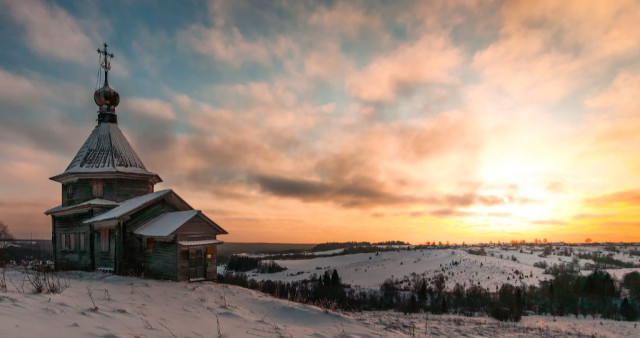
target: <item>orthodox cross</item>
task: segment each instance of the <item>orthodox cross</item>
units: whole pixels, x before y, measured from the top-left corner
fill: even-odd
[[[114,57],[113,53],[109,53],[107,48],[108,46],[105,42],[103,45],[103,49],[97,49],[97,51],[103,58],[103,60],[101,60],[101,67],[106,70],[104,71],[109,71],[111,68],[110,63],[110,59]]]
[[[113,53],[109,53],[107,47],[108,49],[108,46],[105,42],[103,45],[103,49],[98,48],[97,51],[102,59],[100,65],[105,71],[105,79],[104,84],[108,86],[108,72],[111,68],[110,61],[114,56]]]

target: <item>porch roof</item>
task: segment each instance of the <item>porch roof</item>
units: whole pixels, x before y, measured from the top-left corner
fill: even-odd
[[[67,206],[63,206],[61,205],[45,211],[46,215],[54,214],[79,209],[86,209],[95,206],[99,206],[110,207],[120,205],[117,202],[98,198],[95,198],[78,204]]]
[[[199,210],[186,210],[188,211],[167,212],[151,220],[134,231],[134,234],[151,237],[166,237],[170,235],[180,227],[199,213]]]

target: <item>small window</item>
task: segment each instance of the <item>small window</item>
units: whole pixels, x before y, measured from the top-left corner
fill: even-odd
[[[68,243],[69,241],[68,249],[71,251],[75,250],[75,234],[70,234]]]
[[[72,184],[68,184],[66,187],[67,193],[67,198],[72,198],[73,192],[73,186]]]
[[[68,250],[67,249],[67,247],[66,234],[61,234],[60,237],[60,247],[62,251]]]
[[[101,180],[93,180],[92,185],[92,191],[93,197],[94,197],[98,198],[103,197],[103,181]]]
[[[101,229],[101,251],[104,252],[108,252],[110,251],[109,244],[109,229]]]
[[[154,191],[154,185],[150,183],[148,185],[148,193],[153,193]]]
[[[154,239],[155,238],[146,238],[145,243],[145,251],[148,253],[153,251]]]
[[[85,251],[85,234],[83,231],[81,234],[80,232],[78,236],[79,238],[79,250],[81,251]]]

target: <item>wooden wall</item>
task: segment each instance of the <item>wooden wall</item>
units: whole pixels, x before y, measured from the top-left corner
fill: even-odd
[[[102,179],[103,185],[103,196],[99,198],[117,202],[121,202],[139,196],[144,195],[149,193],[149,181],[145,179],[135,179],[113,178],[111,179]],[[75,182],[62,185],[62,205],[65,206],[78,204],[96,198],[93,194],[93,179],[79,179]],[[68,186],[73,187],[70,195]]]
[[[60,216],[53,216],[53,225],[54,229],[52,237],[55,239],[54,247],[55,267],[59,270],[89,270],[93,269],[91,255],[90,237],[91,235],[90,226],[81,223],[86,219],[92,216],[93,212],[89,212]],[[76,238],[75,248],[72,250],[67,250],[61,243],[61,234],[65,234],[68,241],[69,235],[74,234]],[[80,250],[80,243],[79,236],[85,235],[85,245],[84,250]]]
[[[177,275],[177,261],[176,252],[177,252],[175,239],[174,241],[168,242],[155,241],[151,252],[144,254],[144,271],[145,277],[159,279],[178,280]]]
[[[175,231],[178,241],[189,240],[193,241],[196,240],[201,240],[216,239],[217,231],[203,219],[199,216],[195,216],[190,220]]]
[[[102,251],[101,240],[100,236],[101,232],[99,229],[93,231],[93,240],[94,252],[95,268],[108,268],[115,269],[116,232],[115,229],[109,229],[109,251]]]
[[[109,190],[105,184],[104,188],[104,198],[110,200],[121,202],[129,199],[135,197],[145,195],[150,193],[149,188],[149,181],[145,179],[126,179],[118,178],[109,183],[114,185],[114,188],[109,187]]]
[[[133,232],[145,223],[163,213],[168,212],[175,211],[174,207],[162,200],[147,207],[131,215],[130,220],[124,223],[122,239],[122,258],[118,273],[130,275],[140,275],[144,269],[144,249],[141,237],[134,234]]]
[[[208,280],[215,280],[217,276],[217,251],[215,245],[210,245],[194,247],[189,247],[178,245],[178,280],[185,281],[189,280],[188,271],[189,249],[199,248],[207,251],[207,247],[211,253],[211,258],[206,258],[206,252],[205,257],[207,265],[205,278]],[[210,225],[200,217],[196,216],[180,227],[176,232],[177,241],[192,241],[216,239],[217,231]]]
[[[75,182],[62,185],[62,205],[65,206],[78,204],[90,200],[94,198],[92,192],[92,180],[79,180]],[[69,193],[69,187],[73,188],[70,195]]]

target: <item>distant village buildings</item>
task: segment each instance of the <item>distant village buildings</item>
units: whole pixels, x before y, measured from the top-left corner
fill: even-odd
[[[213,280],[216,276],[216,246],[222,243],[216,236],[228,233],[202,212],[194,209],[171,189],[155,191],[154,186],[163,180],[156,174],[147,170],[119,128],[115,109],[120,101],[119,93],[109,86],[108,73],[112,56],[105,45],[99,51],[104,71],[104,86],[95,91],[94,100],[98,107],[98,123],[64,172],[49,178],[62,184],[62,204],[45,212],[52,219],[52,240],[55,265],[56,269],[98,270],[123,275],[140,275],[145,277],[183,281]]]

